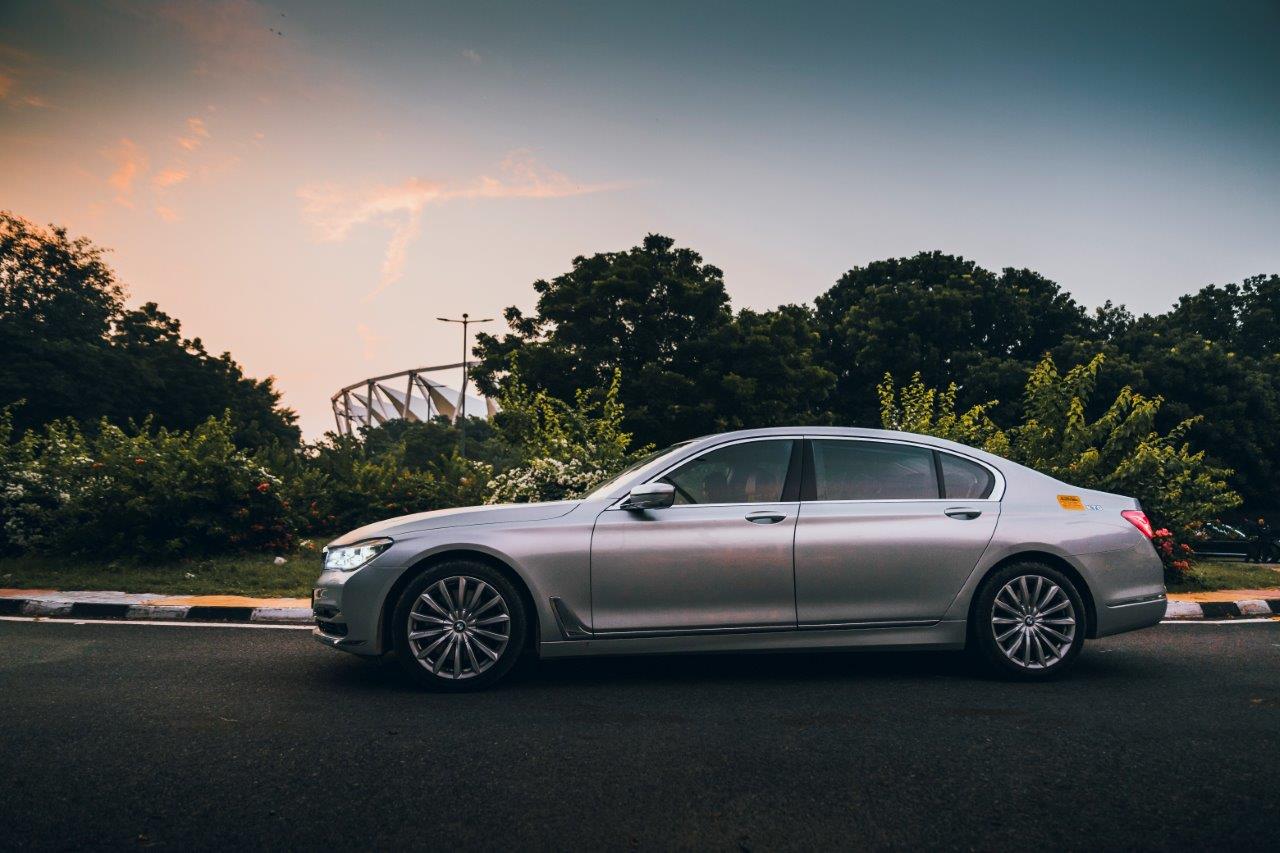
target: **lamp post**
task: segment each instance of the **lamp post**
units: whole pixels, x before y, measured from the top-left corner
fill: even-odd
[[[491,322],[494,318],[471,320],[468,313],[464,312],[460,319],[437,317],[437,320],[448,323],[457,323],[462,325],[462,379],[458,404],[455,414],[455,419],[460,428],[460,438],[459,455],[465,458],[466,404],[468,341],[468,328],[470,324],[477,324]]]

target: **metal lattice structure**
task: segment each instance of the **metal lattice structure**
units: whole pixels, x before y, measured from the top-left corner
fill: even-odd
[[[475,362],[458,363],[418,368],[370,378],[343,388],[332,396],[331,401],[338,432],[343,435],[355,435],[360,428],[382,425],[392,420],[426,421],[441,416],[456,422],[464,415],[490,418],[498,409],[493,400],[471,394],[465,394],[432,377],[447,371],[459,371],[473,367]]]

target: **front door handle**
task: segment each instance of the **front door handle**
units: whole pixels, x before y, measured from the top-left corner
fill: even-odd
[[[771,524],[779,522],[786,518],[786,514],[764,512],[766,513],[757,513],[746,516],[746,520],[758,524]]]
[[[970,508],[956,507],[958,508],[947,508],[944,512],[948,517],[965,520],[971,520],[977,518],[981,515],[981,510]]]

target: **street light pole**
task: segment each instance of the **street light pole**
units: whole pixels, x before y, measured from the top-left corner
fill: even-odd
[[[462,325],[462,379],[458,404],[455,410],[455,421],[459,424],[460,432],[459,455],[465,458],[466,408],[468,341],[468,328],[470,324],[476,324],[492,322],[494,318],[471,320],[468,313],[464,312],[460,319],[437,317],[437,320],[448,323],[457,323]]]

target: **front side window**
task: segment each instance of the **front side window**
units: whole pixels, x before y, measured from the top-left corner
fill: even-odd
[[[931,450],[913,446],[879,442],[819,439],[811,441],[814,470],[814,497],[820,501],[845,500],[922,500],[939,498],[939,484]]]
[[[713,450],[686,463],[659,480],[674,485],[676,492],[675,504],[777,503],[782,501],[794,443],[792,439],[744,442]]]
[[[995,478],[988,469],[974,462],[943,452],[939,452],[946,499],[984,499],[990,496],[995,484]]]

